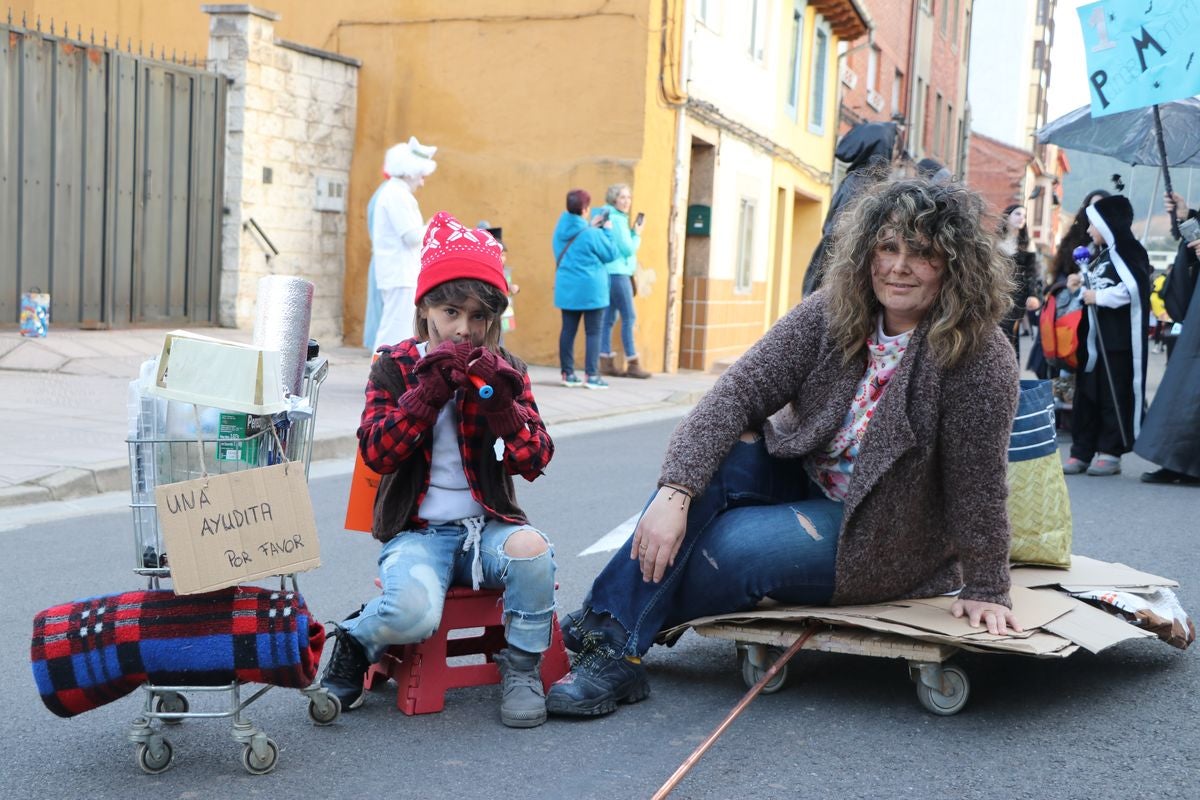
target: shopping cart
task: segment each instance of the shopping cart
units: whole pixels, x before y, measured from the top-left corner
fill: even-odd
[[[253,419],[260,429],[250,435],[182,438],[166,436],[158,411],[158,398],[141,397],[136,427],[128,441],[130,461],[136,574],[146,577],[149,589],[158,589],[162,581],[170,578],[170,566],[157,516],[154,494],[156,486],[279,463],[283,458],[304,465],[306,478],[310,463],[319,391],[329,370],[327,358],[317,356],[307,361],[299,396],[308,402],[306,410]],[[241,763],[251,774],[265,774],[276,767],[278,745],[244,716],[244,710],[273,687],[267,684],[243,700],[240,680],[218,686],[189,686],[142,684],[143,706],[127,736],[136,745],[135,760],[141,769],[153,775],[167,770],[173,761],[173,747],[163,734],[163,726],[177,725],[187,718],[233,718],[232,738],[242,746]],[[330,725],[342,713],[338,699],[315,683],[300,691],[308,698],[308,718],[317,725]],[[226,695],[228,702],[223,710],[191,711],[188,694]],[[279,576],[281,592],[299,592],[295,574]]]

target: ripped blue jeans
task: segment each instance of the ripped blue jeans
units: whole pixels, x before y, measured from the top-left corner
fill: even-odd
[[[471,586],[476,553],[468,538],[470,521],[466,520],[401,532],[384,545],[378,562],[383,592],[368,603],[358,616],[341,624],[364,647],[368,660],[376,662],[388,646],[418,642],[430,637],[440,624],[446,593],[451,586]],[[534,654],[549,648],[555,602],[553,553],[544,534],[528,526],[490,518],[476,518],[481,524],[478,553],[482,587],[504,589],[505,637],[511,646]],[[504,547],[510,536],[520,530],[534,530],[547,544],[547,550],[534,558],[517,558],[506,554]]]
[[[630,558],[632,537],[619,549],[595,581],[584,605],[611,615],[628,634],[624,654],[638,657],[648,651],[659,631],[699,617],[751,609],[766,596],[789,604],[826,605],[833,594],[836,555],[844,504],[827,498],[803,471],[800,461],[769,456],[762,440],[751,443],[739,441],[721,464],[707,488],[691,502],[685,536],[674,565],[668,568],[660,584],[643,582],[639,563]]]

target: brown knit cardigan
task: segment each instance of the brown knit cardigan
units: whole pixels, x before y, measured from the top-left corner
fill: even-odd
[[[994,326],[983,348],[951,370],[939,366],[927,342],[928,319],[916,329],[901,362],[875,410],[851,476],[838,547],[833,604],[842,605],[945,594],[964,586],[960,597],[1011,606],[1008,560],[1010,534],[1006,509],[1007,443],[1018,398],[1018,371],[1012,347]],[[824,295],[820,291],[795,308],[728,369],[673,434],[659,480],[698,490],[706,486],[720,463],[744,430],[762,428],[769,453],[779,457],[802,457],[825,446],[840,427],[866,367],[865,353],[847,366],[829,339]]]

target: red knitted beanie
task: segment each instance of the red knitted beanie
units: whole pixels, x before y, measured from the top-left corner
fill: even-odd
[[[500,258],[501,246],[487,230],[466,227],[446,211],[439,211],[432,219],[425,233],[421,253],[421,267],[416,284],[415,301],[419,306],[424,295],[439,284],[458,279],[476,279],[492,285],[507,294],[508,288]]]

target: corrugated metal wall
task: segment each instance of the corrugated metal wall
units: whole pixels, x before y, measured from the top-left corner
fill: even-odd
[[[200,70],[0,23],[0,326],[18,322],[20,294],[36,286],[51,293],[51,325],[123,327],[141,323],[216,322],[217,314],[223,179],[225,79]]]

